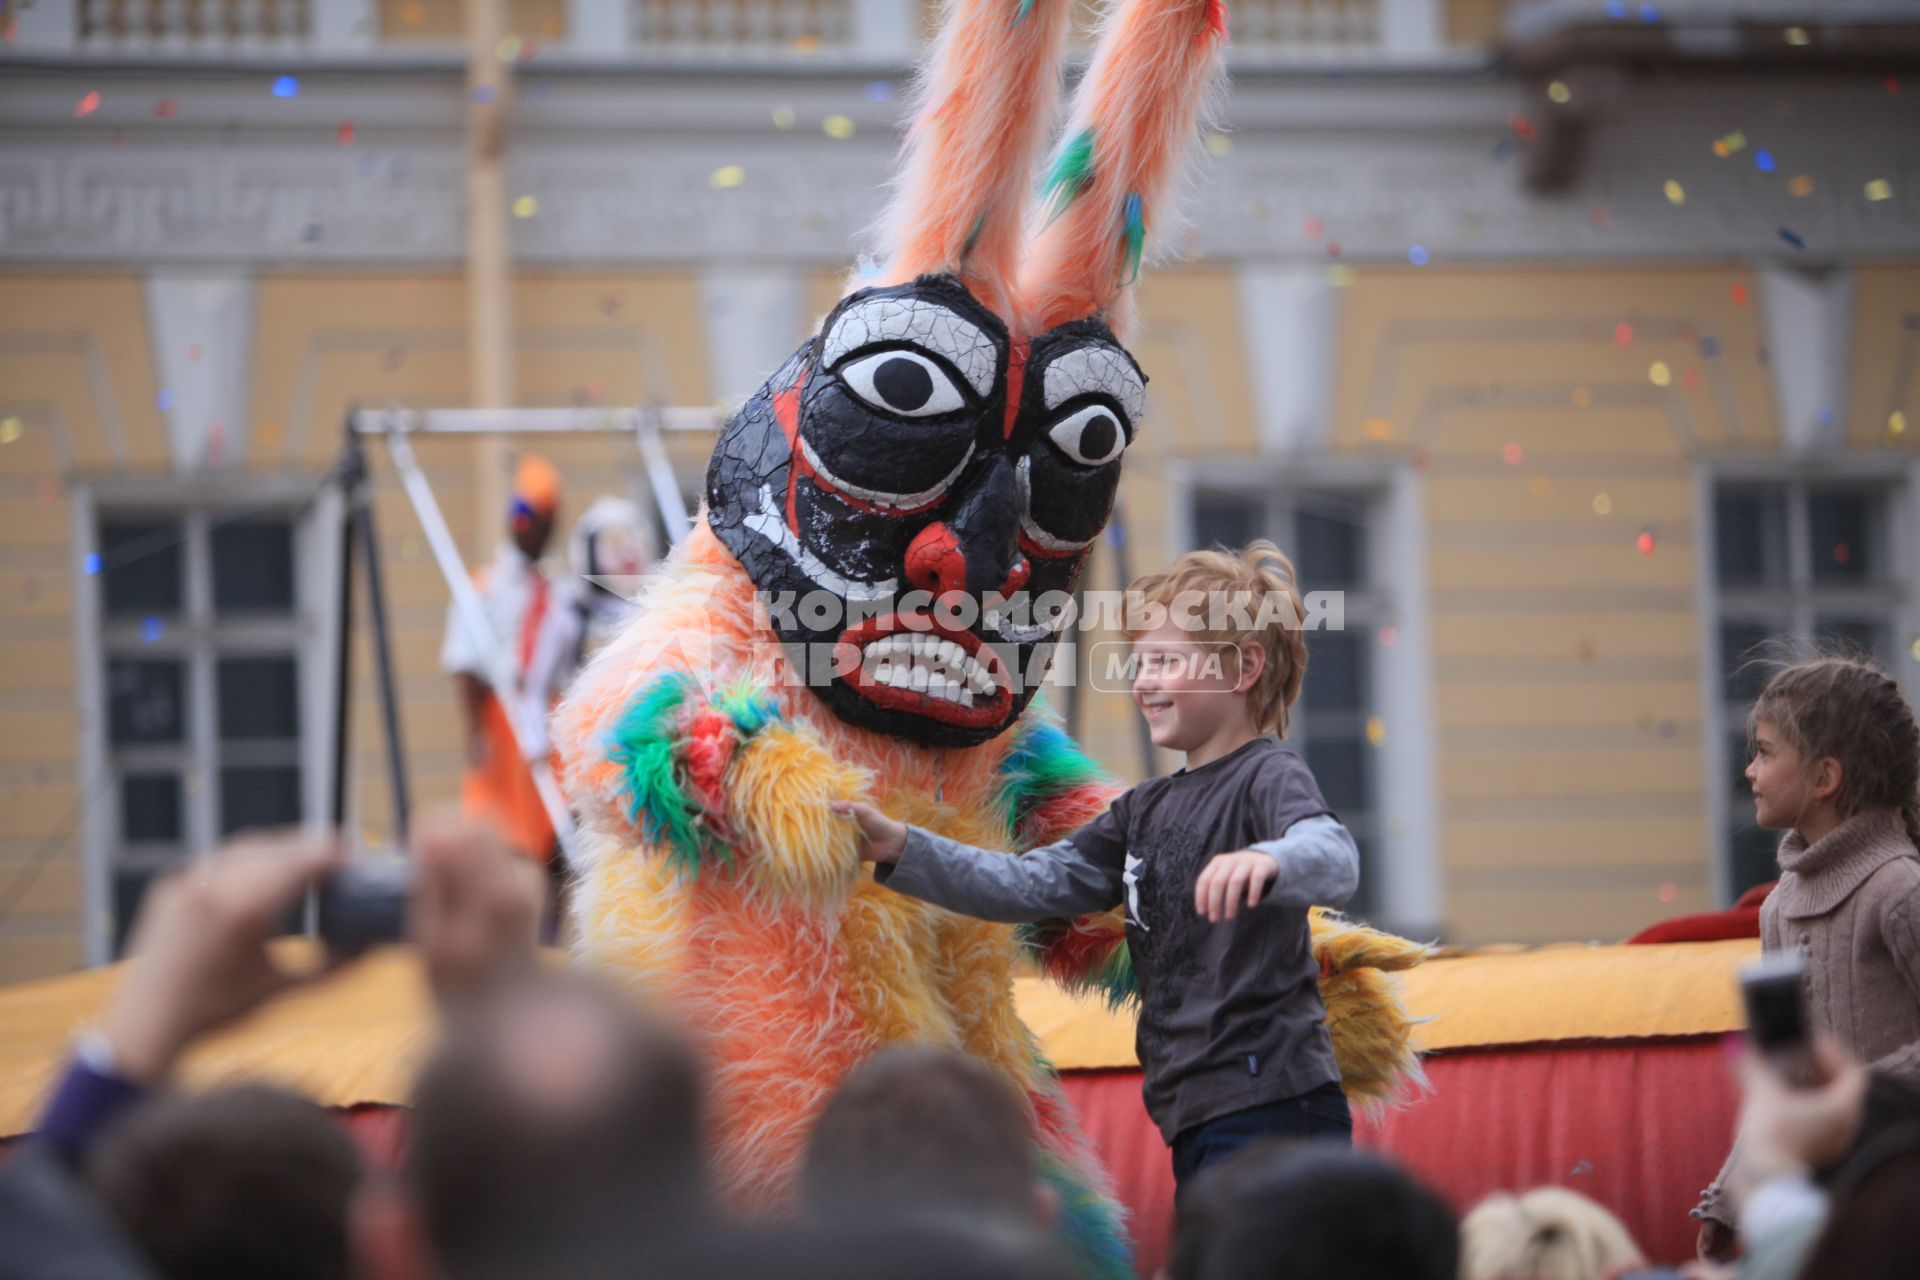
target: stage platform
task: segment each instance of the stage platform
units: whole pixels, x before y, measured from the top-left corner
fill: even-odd
[[[1652,1257],[1672,1261],[1690,1255],[1692,1230],[1685,1213],[1720,1164],[1732,1126],[1735,1091],[1720,1039],[1743,1024],[1734,972],[1759,952],[1756,940],[1656,945],[1487,949],[1435,959],[1403,975],[1407,1006],[1424,1019],[1417,1035],[1433,1089],[1400,1107],[1361,1119],[1359,1142],[1395,1154],[1463,1210],[1489,1191],[1556,1183],[1590,1194],[1620,1214]],[[391,1150],[410,1080],[433,1035],[425,989],[412,955],[397,947],[375,953],[328,982],[298,991],[194,1048],[181,1072],[189,1088],[242,1078],[278,1081],[345,1110],[375,1150]],[[1039,1036],[1130,1209],[1143,1276],[1165,1259],[1172,1186],[1165,1148],[1141,1107],[1130,1017],[1022,977],[1015,992],[1023,1016]],[[116,966],[0,989],[0,1135],[29,1129],[75,1030],[100,1015],[120,975]]]

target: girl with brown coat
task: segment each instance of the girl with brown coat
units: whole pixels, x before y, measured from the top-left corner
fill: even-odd
[[[1867,662],[1827,658],[1790,666],[1772,678],[1750,714],[1751,761],[1747,768],[1759,826],[1786,831],[1779,848],[1780,881],[1761,909],[1763,951],[1801,950],[1807,958],[1809,1015],[1814,1033],[1830,1037],[1872,1069],[1920,1087],[1920,724],[1893,679]],[[1723,1257],[1731,1248],[1734,1224],[1724,1189],[1738,1156],[1736,1151],[1697,1207],[1702,1255]]]

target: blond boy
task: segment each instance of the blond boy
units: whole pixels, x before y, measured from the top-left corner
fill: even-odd
[[[1170,1146],[1178,1183],[1263,1137],[1324,1136],[1350,1141],[1351,1123],[1324,1017],[1306,916],[1310,905],[1340,905],[1357,889],[1359,858],[1353,839],[1331,812],[1305,763],[1268,734],[1283,735],[1307,665],[1299,598],[1291,564],[1271,543],[1257,542],[1240,552],[1196,551],[1129,587],[1127,630],[1134,661],[1132,694],[1156,745],[1185,754],[1185,767],[1122,793],[1107,812],[1064,841],[1015,856],[974,848],[894,821],[866,804],[836,806],[860,825],[864,856],[876,862],[876,879],[895,890],[965,914],[1004,922],[1070,917],[1125,904],[1127,940],[1143,997],[1137,1037],[1147,1109]]]

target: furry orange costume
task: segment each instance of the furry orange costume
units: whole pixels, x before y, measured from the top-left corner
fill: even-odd
[[[724,430],[697,529],[647,581],[633,623],[587,667],[554,721],[567,792],[581,819],[574,859],[579,952],[592,964],[666,992],[700,1032],[715,1064],[716,1172],[723,1189],[749,1207],[785,1207],[810,1121],[849,1068],[884,1045],[909,1041],[953,1045],[991,1064],[1028,1098],[1069,1235],[1093,1273],[1128,1273],[1119,1213],[1011,996],[1021,939],[1011,927],[963,918],[878,888],[857,859],[854,826],[828,811],[834,799],[866,799],[895,817],[972,844],[1019,850],[1062,837],[1103,810],[1114,790],[1031,701],[1030,671],[1056,633],[995,610],[1023,589],[1070,592],[1111,508],[1122,451],[1140,425],[1143,377],[1118,342],[1150,223],[1165,213],[1226,29],[1220,0],[1124,0],[1112,9],[1045,184],[1045,225],[1028,241],[1030,171],[1056,95],[1069,0],[952,0],[926,76],[889,229],[885,274],[851,294]],[[1329,1019],[1366,1024],[1352,1079],[1376,1094],[1410,1066],[1403,1019],[1372,968],[1343,977],[1358,1001],[1329,987]],[[1119,921],[1100,917],[1028,935],[1056,976],[1126,983]],[[1382,968],[1411,961],[1420,950],[1367,931],[1327,925],[1342,954]],[[833,617],[795,613],[781,597],[808,596]]]

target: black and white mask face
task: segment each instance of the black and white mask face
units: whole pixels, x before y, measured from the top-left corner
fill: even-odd
[[[820,330],[739,410],[718,441],[708,475],[709,523],[760,588],[782,641],[832,712],[849,723],[931,745],[967,747],[1006,730],[1030,700],[1064,615],[1057,606],[1069,597],[1113,506],[1122,456],[1144,414],[1144,375],[1104,324],[1086,319],[1018,340],[954,278],[942,275],[855,293],[837,305]]]

